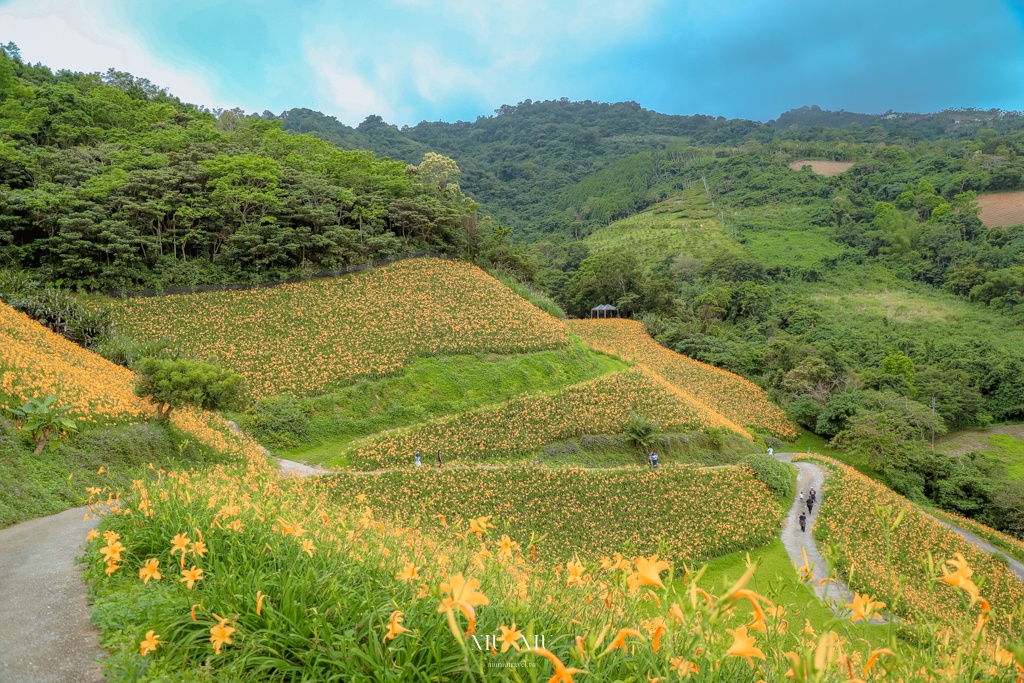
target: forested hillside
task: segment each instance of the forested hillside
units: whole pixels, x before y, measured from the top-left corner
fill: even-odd
[[[34,269],[49,279],[89,288],[168,286],[272,280],[424,248],[474,254],[484,236],[477,225],[477,206],[459,191],[455,165],[438,155],[418,156],[414,167],[363,151],[344,151],[315,137],[286,134],[278,124],[229,112],[216,113],[184,103],[148,81],[111,70],[104,75],[57,72],[22,62],[14,45],[0,51],[0,266]]]

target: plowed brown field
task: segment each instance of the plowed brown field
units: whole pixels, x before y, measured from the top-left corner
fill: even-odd
[[[854,166],[854,162],[845,162],[814,160],[800,160],[792,163],[788,166],[793,170],[800,171],[804,165],[809,165],[814,173],[825,176],[836,176]]]
[[[980,218],[985,227],[1002,227],[1024,223],[1024,190],[1015,192],[1010,192],[981,195],[976,198],[981,209]]]

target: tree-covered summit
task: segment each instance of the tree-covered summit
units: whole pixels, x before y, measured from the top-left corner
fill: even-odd
[[[377,156],[369,151],[344,150],[312,136],[286,133],[279,123],[246,117],[237,111],[212,111],[183,102],[146,80],[112,70],[102,75],[57,71],[23,62],[14,45],[0,50],[0,266],[34,269],[51,279],[88,288],[173,286],[211,283],[264,281],[367,261],[422,248],[471,254],[482,238],[476,204],[463,195],[456,181],[439,184],[435,166],[451,162],[435,154],[419,167]]]

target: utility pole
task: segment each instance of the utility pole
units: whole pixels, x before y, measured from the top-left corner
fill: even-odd
[[[710,192],[709,186],[707,182],[706,177],[702,174],[702,179],[706,194],[707,198],[711,203],[712,207],[714,207],[714,201],[712,196]]]
[[[933,392],[931,399],[931,403],[930,403],[933,420],[931,430],[931,447],[934,452],[935,436],[934,417],[936,409],[936,404],[935,395]]]

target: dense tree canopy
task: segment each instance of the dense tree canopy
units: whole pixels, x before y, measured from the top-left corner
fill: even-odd
[[[438,192],[437,178],[405,163],[376,157],[372,152],[343,150],[313,137],[285,133],[278,122],[244,116],[238,111],[211,112],[183,103],[147,81],[111,70],[104,75],[57,72],[23,63],[10,46],[0,53],[0,252],[3,265],[35,269],[68,284],[94,288],[185,285],[269,280],[321,269],[329,269],[423,248],[462,253],[480,239],[476,206],[451,183]],[[448,177],[458,171],[453,161],[435,154],[428,162],[435,168],[446,159]]]

